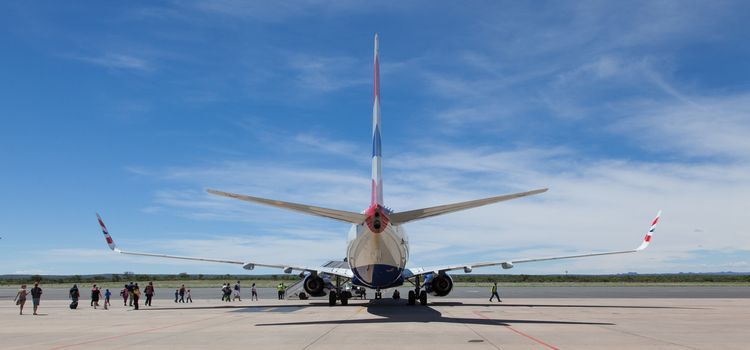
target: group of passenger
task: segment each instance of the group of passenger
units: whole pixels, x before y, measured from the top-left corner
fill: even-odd
[[[237,300],[241,302],[241,285],[239,279],[233,287],[228,283],[224,283],[221,288],[222,296],[222,301],[230,302],[231,301]],[[254,282],[251,288],[254,297],[257,299],[257,294],[255,290],[255,285]],[[251,295],[251,300],[253,298]]]
[[[104,298],[104,309],[108,309],[111,304],[110,302],[111,292],[107,288],[103,293],[101,290],[95,283],[91,290],[91,301],[90,305],[95,309],[99,306],[99,302],[100,298]],[[71,304],[71,309],[77,308],[78,298],[80,294],[78,290],[77,285],[74,285],[70,292],[70,296],[73,301]],[[74,292],[76,295],[75,300],[73,297]]]
[[[38,315],[37,311],[39,306],[42,293],[43,293],[42,288],[39,287],[39,282],[35,282],[34,286],[29,293],[26,288],[27,288],[26,284],[22,284],[13,301],[19,306],[20,310],[19,314],[23,316],[23,311],[28,294],[31,294],[32,298],[33,306],[33,315]]]
[[[138,310],[140,306],[139,304],[142,294],[146,296],[144,306],[151,306],[153,298],[155,294],[155,288],[152,282],[148,282],[142,293],[138,283],[131,282],[124,285],[120,293],[125,307],[132,306],[134,310]],[[34,315],[37,315],[37,310],[40,303],[42,292],[39,282],[35,282],[33,287],[29,291],[24,283],[17,292],[14,302],[19,306],[19,312],[22,316],[25,304],[29,294],[31,295]],[[111,300],[112,292],[108,289],[103,289],[95,284],[93,284],[90,293],[90,306],[95,309],[101,306],[106,310],[111,307]],[[238,280],[233,286],[229,283],[224,283],[221,288],[222,294],[222,301],[242,301],[241,296],[241,282]],[[193,303],[191,292],[184,284],[181,287],[175,290],[175,303]],[[70,309],[76,309],[82,293],[76,283],[69,289]],[[277,286],[278,296],[280,300],[284,299],[287,286],[282,282]],[[259,301],[258,294],[255,282],[251,284],[251,301]],[[99,304],[103,299],[103,305]]]
[[[186,302],[192,303],[191,290],[186,288],[184,284],[180,287],[180,288],[175,290],[175,303],[179,302],[184,303],[188,303]]]
[[[139,301],[142,294],[138,283],[129,282],[131,283],[124,285],[124,288],[120,291],[120,295],[123,299],[124,306],[129,306],[134,307],[134,311],[139,309]],[[153,296],[153,287],[152,282],[148,282],[151,287],[150,296],[146,298],[149,305]]]

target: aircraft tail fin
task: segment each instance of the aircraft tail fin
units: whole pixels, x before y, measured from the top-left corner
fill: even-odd
[[[373,144],[372,155],[372,187],[371,204],[376,204],[383,205],[383,186],[381,166],[381,139],[380,116],[380,85],[379,62],[379,42],[378,35],[375,33],[374,44],[374,94],[373,117],[373,131],[372,140]]]

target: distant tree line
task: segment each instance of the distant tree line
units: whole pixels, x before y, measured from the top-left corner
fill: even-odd
[[[635,274],[601,275],[528,275],[524,274],[516,275],[456,275],[452,276],[455,282],[480,283],[485,282],[514,283],[750,283],[750,274],[746,275],[738,274],[699,274],[687,273],[685,274],[649,274],[645,275]]]
[[[750,274],[715,274],[683,273],[681,274],[629,274],[607,275],[528,275],[524,274],[516,275],[487,275],[465,274],[452,275],[455,282],[468,283],[488,283],[492,282],[507,283],[750,283]],[[137,274],[130,272],[120,274],[55,276],[45,275],[7,275],[0,278],[0,283],[16,283],[20,281],[39,281],[45,283],[97,283],[131,281],[168,281],[191,280],[243,280],[250,279],[257,280],[296,281],[301,277],[296,274],[250,275],[212,275],[180,273],[176,274]]]

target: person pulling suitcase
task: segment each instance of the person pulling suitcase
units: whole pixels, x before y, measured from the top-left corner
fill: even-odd
[[[70,309],[76,309],[78,305],[78,301],[80,296],[80,293],[78,288],[76,284],[74,284],[72,288],[71,288],[69,292],[69,296],[71,300]]]

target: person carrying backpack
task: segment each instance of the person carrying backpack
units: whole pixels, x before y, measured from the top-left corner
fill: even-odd
[[[40,299],[42,294],[42,288],[39,287],[39,282],[35,282],[34,286],[31,290],[32,299],[33,303],[33,315],[37,315],[37,310],[40,303]]]
[[[139,309],[139,305],[138,302],[141,295],[141,292],[139,287],[137,283],[136,283],[133,288],[132,299],[134,303],[134,310],[138,310]]]
[[[144,293],[146,297],[146,300],[144,304],[146,306],[151,306],[152,302],[152,299],[155,293],[155,289],[153,285],[153,282],[149,282],[149,283],[144,290]]]

